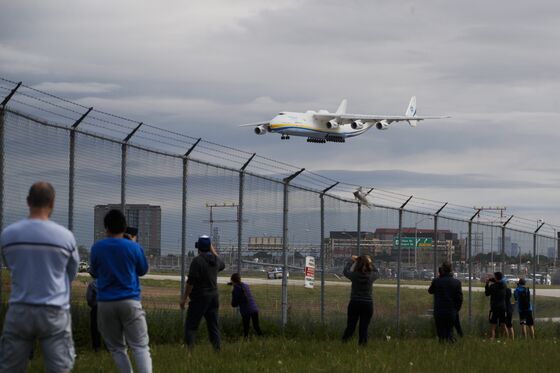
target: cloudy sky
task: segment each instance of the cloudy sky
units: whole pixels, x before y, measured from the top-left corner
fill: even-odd
[[[69,0],[47,1],[3,1],[0,17],[0,75],[97,108],[253,152],[351,182],[463,205],[507,206],[508,212],[560,224],[560,179],[557,152],[560,136],[557,123],[560,82],[560,23],[560,2],[539,0],[538,5],[524,1],[336,1],[332,0],[234,1],[108,1],[82,2]],[[277,111],[335,110],[342,97],[349,99],[349,112],[403,115],[411,95],[417,95],[419,115],[452,115],[452,119],[422,122],[417,129],[398,124],[386,131],[372,130],[344,144],[309,144],[301,137],[282,142],[278,135],[256,136],[236,124],[270,119]]]

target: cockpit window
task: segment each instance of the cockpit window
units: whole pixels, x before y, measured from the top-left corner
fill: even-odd
[[[285,115],[285,113],[284,112],[280,112],[280,113],[277,114],[279,115]]]

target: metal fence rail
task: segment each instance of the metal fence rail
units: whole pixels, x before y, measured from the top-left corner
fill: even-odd
[[[409,196],[364,186],[370,205],[363,205],[351,196],[358,186],[333,179],[255,154],[177,133],[84,106],[0,77],[0,208],[0,228],[24,216],[25,193],[32,182],[42,179],[50,181],[57,189],[57,206],[53,218],[73,231],[80,246],[87,248],[104,233],[99,230],[99,217],[104,208],[115,206],[125,211],[142,232],[150,231],[145,246],[153,268],[181,274],[181,292],[189,256],[194,252],[193,244],[198,234],[207,233],[213,236],[232,271],[244,272],[272,265],[282,268],[282,286],[271,288],[270,297],[280,301],[280,313],[273,310],[267,315],[287,325],[292,309],[305,309],[312,317],[323,322],[330,320],[334,307],[327,293],[326,275],[339,272],[343,259],[352,254],[374,254],[383,276],[396,280],[396,306],[394,318],[398,329],[401,321],[401,280],[413,273],[412,278],[418,278],[420,269],[432,276],[443,259],[453,260],[468,283],[468,318],[472,320],[474,299],[472,287],[473,277],[497,270],[533,277],[533,298],[536,294],[537,273],[555,271],[558,248],[557,226],[510,215]],[[317,257],[320,290],[301,297],[290,297],[289,268],[300,268],[306,255]],[[552,251],[553,265],[539,263],[543,249]],[[421,250],[418,246],[418,238],[431,239],[431,247]],[[372,238],[371,231],[387,229],[387,238]],[[246,260],[259,252],[264,256],[259,262]],[[414,239],[414,247],[402,245],[406,237]],[[140,210],[149,212],[151,218],[139,217]],[[521,262],[524,253],[530,256],[530,263]],[[270,240],[259,248],[258,239]]]

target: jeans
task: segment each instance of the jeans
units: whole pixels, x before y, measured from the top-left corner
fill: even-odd
[[[373,315],[373,302],[369,301],[361,301],[351,300],[348,306],[347,326],[342,337],[343,341],[349,340],[353,335],[359,319],[359,345],[366,345],[368,340],[368,330],[369,324]]]
[[[194,345],[196,332],[203,316],[205,318],[210,341],[216,351],[220,351],[220,333],[218,321],[219,301],[218,294],[214,294],[190,300],[187,312],[185,324],[184,337],[185,344],[191,349]]]
[[[244,333],[244,337],[247,338],[249,334],[250,321],[252,320],[253,324],[253,327],[257,335],[262,335],[262,332],[259,325],[259,316],[258,312],[257,312],[250,314],[246,315],[242,315]]]
[[[46,372],[59,372],[70,371],[74,364],[75,354],[71,328],[71,319],[70,310],[59,307],[42,305],[10,304],[5,317],[2,336],[0,340],[0,372],[18,373],[27,371],[27,364],[32,353],[35,340],[39,340],[43,354],[45,368]]]
[[[106,302],[98,302],[98,326],[102,336],[108,349],[111,354],[119,372],[124,373],[132,373],[132,366],[127,354],[127,345],[131,348],[136,364],[138,372],[145,373],[152,373],[152,362],[149,347],[149,339],[145,315],[140,302],[136,300],[127,299],[123,300]]]

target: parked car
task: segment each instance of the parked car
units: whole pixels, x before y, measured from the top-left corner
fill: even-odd
[[[267,274],[267,278],[270,279],[278,279],[282,278],[282,272],[283,274],[282,267],[274,267],[273,269],[268,271]],[[287,274],[287,277],[289,277],[289,271]]]
[[[422,270],[420,273],[420,279],[422,280],[426,280],[431,281],[434,277],[433,271],[427,270]]]
[[[514,284],[513,285],[517,284],[518,281],[519,283],[519,277],[514,275],[504,275],[504,279],[506,283],[506,284],[510,285]]]
[[[78,269],[79,272],[89,272],[89,263],[85,261],[81,261],[79,264]]]

